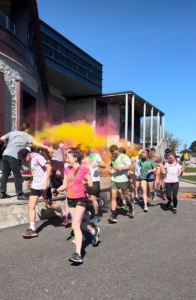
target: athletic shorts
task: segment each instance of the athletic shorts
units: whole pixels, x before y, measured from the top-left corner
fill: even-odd
[[[86,192],[90,195],[94,195],[95,196],[99,194],[100,192],[100,183],[98,180],[97,182],[93,182],[93,186],[91,187],[87,186],[86,188]]]
[[[128,175],[129,180],[130,179],[135,180],[135,174],[131,173]]]
[[[134,175],[136,174],[131,174],[131,176],[129,176],[129,179],[132,179],[134,181],[141,181],[141,179],[136,177],[138,176]]]
[[[141,181],[152,182],[156,179],[141,179]]]
[[[163,174],[163,178],[164,180],[167,176],[167,174]]]
[[[118,190],[120,189],[125,192],[126,191],[129,189],[129,184],[128,180],[127,182],[117,182],[111,181],[111,190]]]
[[[52,198],[51,187],[47,187],[49,188],[46,190],[38,190],[31,188],[30,192],[30,196],[36,196],[41,197],[42,195],[43,199],[50,199]]]
[[[75,208],[77,206],[81,206],[86,208],[87,207],[88,201],[86,197],[79,198],[75,199],[69,198],[67,196],[68,203],[68,207],[71,208]]]

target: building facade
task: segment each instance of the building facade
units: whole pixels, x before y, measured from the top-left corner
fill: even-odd
[[[67,39],[39,18],[36,0],[2,0],[0,4],[0,135],[20,128],[21,123],[28,122],[32,124],[35,130],[39,129],[45,121],[55,125],[65,121],[70,122],[77,119],[86,119],[95,129],[101,124],[107,124],[107,119],[111,117],[115,124],[116,132],[111,135],[109,127],[107,136],[108,144],[112,142],[118,143],[123,139],[129,144],[140,143],[140,118],[157,116],[157,140],[164,137],[164,113],[131,91],[103,94],[102,93],[103,68],[102,64]]]

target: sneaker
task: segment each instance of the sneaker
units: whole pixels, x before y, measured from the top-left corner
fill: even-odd
[[[0,199],[11,198],[11,196],[6,194],[7,193],[1,193],[0,195]]]
[[[96,217],[95,215],[92,221],[93,223],[97,223],[100,222],[100,218],[98,214]]]
[[[155,201],[156,199],[156,194],[154,190],[152,193],[152,201]]]
[[[135,204],[138,204],[139,200],[139,196],[136,196],[135,199]]]
[[[85,242],[86,240],[86,238],[83,234],[82,238],[82,242]],[[72,243],[75,244],[75,239],[74,240],[73,238]]]
[[[99,199],[99,203],[102,207],[105,203],[105,200],[102,194],[100,194]]]
[[[17,200],[28,200],[30,198],[26,196],[22,193],[23,194],[18,195]]]
[[[32,229],[27,229],[26,233],[24,233],[23,232],[22,237],[27,238],[37,237],[38,235],[35,230],[34,232]]]
[[[122,209],[126,209],[127,208],[127,204],[125,200],[122,202],[121,210]]]
[[[175,208],[174,207],[172,211],[174,215],[175,214],[177,213],[177,209]]]
[[[109,223],[117,223],[117,216],[115,215],[111,215],[108,220]]]
[[[169,208],[171,204],[171,201],[168,201],[166,205],[167,208]]]
[[[144,206],[144,212],[148,212],[148,207],[146,206]]]
[[[91,242],[94,247],[98,242],[99,232],[100,234],[100,230],[97,226],[95,229],[94,227],[95,233],[96,234],[92,235],[92,241]]]
[[[90,213],[90,211],[86,211],[84,215],[83,219],[85,223],[90,224],[91,211]]]
[[[73,262],[82,264],[83,262],[82,255],[81,257],[78,253],[74,252],[76,253],[73,253],[71,257],[70,256],[69,261],[72,261]]]
[[[134,216],[134,206],[132,203],[129,207],[129,218],[133,218]]]

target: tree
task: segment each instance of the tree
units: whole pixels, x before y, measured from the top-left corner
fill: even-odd
[[[178,138],[174,138],[173,133],[169,132],[170,131],[165,131],[165,140],[169,141],[170,143],[170,147],[172,152],[175,152],[181,143],[182,141]]]
[[[191,150],[195,153],[196,153],[196,141],[192,142],[191,146],[188,148]]]

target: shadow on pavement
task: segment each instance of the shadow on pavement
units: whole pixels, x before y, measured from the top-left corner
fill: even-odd
[[[65,226],[61,223],[63,223],[63,221],[61,217],[57,216],[54,217],[49,219],[40,225],[36,230],[37,233],[41,232],[44,228],[50,225],[53,225],[55,227]],[[66,227],[67,228],[69,227],[69,223]],[[71,227],[71,224],[70,225]]]

